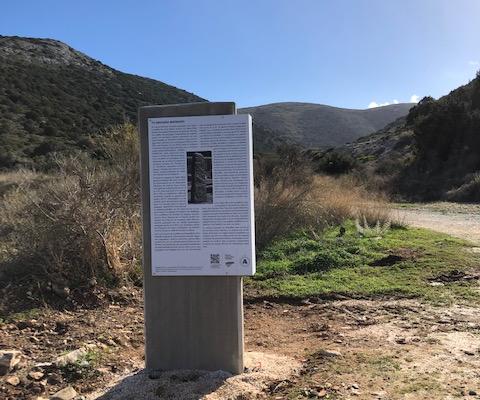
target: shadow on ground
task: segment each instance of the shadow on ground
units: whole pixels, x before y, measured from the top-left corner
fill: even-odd
[[[150,379],[144,370],[127,376],[105,391],[89,396],[87,400],[133,400],[137,399],[148,400],[166,399],[171,400],[221,400],[233,398],[264,398],[267,391],[272,383],[287,380],[299,373],[302,364],[293,358],[280,355],[260,352],[246,352],[244,357],[246,369],[244,373],[235,375],[222,371],[208,371],[194,370],[168,371],[160,373],[157,379]]]
[[[179,400],[193,400],[200,399],[220,388],[231,375],[227,372],[221,371],[210,372],[206,371],[193,371],[189,370],[181,371],[171,371],[160,374],[157,379],[150,379],[145,370],[142,370],[126,377],[102,394],[97,394],[88,399],[109,400],[133,400],[137,399],[152,400],[164,399]]]

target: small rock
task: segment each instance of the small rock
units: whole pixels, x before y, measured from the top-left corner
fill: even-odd
[[[430,282],[429,285],[433,287],[438,287],[445,286],[445,284],[441,282]]]
[[[118,337],[113,338],[113,341],[117,344],[122,347],[128,347],[129,345],[128,339],[129,338],[120,336]]]
[[[16,350],[2,350],[0,353],[0,376],[4,375],[13,370],[17,365],[20,361],[21,357],[21,352]]]
[[[44,373],[39,371],[32,371],[28,373],[28,377],[32,379],[33,380],[37,381],[43,378],[44,377]]]
[[[475,354],[473,351],[467,350],[462,351],[467,355],[472,356],[476,355]]]
[[[48,368],[54,365],[52,364],[54,363],[48,362],[39,362],[41,363],[36,363],[34,366],[34,368]]]
[[[21,320],[16,323],[16,325],[19,330],[23,330],[29,328],[33,328],[34,323],[30,320],[30,321],[25,320]]]
[[[274,306],[274,304],[268,301],[264,300],[264,302],[263,303],[265,308],[273,308]]]
[[[59,296],[59,297],[66,298],[70,295],[70,288],[68,287],[55,284],[52,284],[51,288],[53,292]]]
[[[355,383],[350,386],[354,389],[358,389],[357,390],[359,389],[359,385]]]
[[[52,396],[51,395],[50,400],[71,400],[75,398],[78,394],[73,387],[69,386],[57,392]]]
[[[62,383],[62,378],[59,374],[55,373],[52,373],[47,379],[48,384],[52,385],[56,385]]]
[[[101,375],[108,374],[110,372],[110,368],[100,367],[96,369]],[[248,368],[246,367],[245,366],[245,371],[244,371],[245,373],[249,372]]]
[[[37,382],[31,382],[27,387],[27,389],[36,394],[40,394],[40,393],[44,392],[45,388],[41,383]]]
[[[400,337],[395,340],[397,342],[395,343],[401,344],[405,344],[407,343],[407,339],[403,337]]]
[[[65,334],[68,330],[68,324],[62,321],[56,321],[54,331],[61,335]]]
[[[342,353],[338,352],[340,351],[331,350],[327,350],[323,349],[324,350],[320,350],[318,354],[324,357],[342,357]]]
[[[80,348],[78,349],[70,352],[62,356],[57,357],[55,361],[55,364],[60,367],[61,367],[65,366],[69,364],[73,364],[76,362],[88,352],[85,348]]]
[[[16,386],[20,384],[20,379],[16,376],[11,376],[6,379],[6,381],[7,383],[13,386]]]
[[[471,396],[476,396],[477,394],[478,393],[474,390],[469,390],[468,394]]]

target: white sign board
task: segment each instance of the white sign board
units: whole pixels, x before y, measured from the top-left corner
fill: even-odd
[[[148,118],[148,124],[152,267],[152,274],[157,276],[202,275],[253,275],[255,271],[253,188],[252,120],[249,115],[217,115],[211,116]]]

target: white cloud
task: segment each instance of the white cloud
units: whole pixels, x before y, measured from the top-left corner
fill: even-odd
[[[420,99],[421,98],[417,95],[415,94],[410,97],[410,102],[413,103],[418,103]]]
[[[398,104],[401,102],[397,99],[393,99],[390,103],[389,101],[382,103],[378,103],[375,101],[371,101],[368,105],[368,107],[369,109],[378,107],[387,106],[391,104]],[[410,97],[410,102],[413,103],[418,103],[421,97],[415,94]]]
[[[398,100],[394,99],[392,103],[388,102],[389,101],[382,103],[378,103],[374,101],[370,102],[368,106],[368,108],[374,108],[378,107],[387,106],[391,104],[397,104],[399,103]]]
[[[470,62],[469,60],[469,65],[472,66],[480,66],[480,62],[477,60],[471,60]]]

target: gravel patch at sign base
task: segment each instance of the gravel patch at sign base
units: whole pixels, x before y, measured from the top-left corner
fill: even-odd
[[[224,371],[210,371],[192,370],[170,371],[162,373],[158,379],[149,379],[145,370],[122,377],[107,389],[88,396],[87,400],[132,400],[136,399],[153,400],[163,399],[182,400],[202,399],[207,400],[221,400],[245,398],[253,398],[262,394],[269,384],[276,381],[289,379],[300,371],[301,363],[290,357],[257,352],[246,352],[245,357],[246,372],[239,375],[233,375]]]

